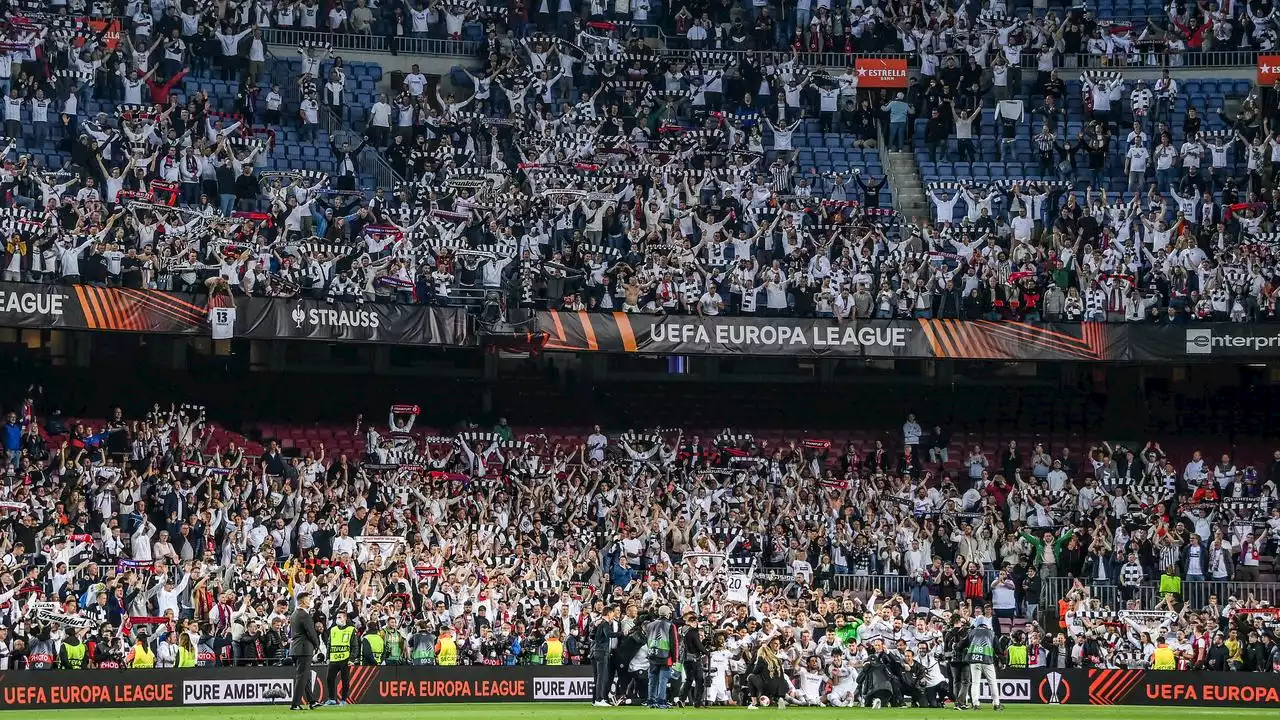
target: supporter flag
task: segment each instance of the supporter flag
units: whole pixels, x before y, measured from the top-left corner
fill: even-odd
[[[1257,81],[1260,86],[1271,86],[1276,80],[1280,80],[1280,55],[1269,54],[1271,55],[1259,55],[1257,62]]]
[[[420,414],[420,406],[415,404],[396,404],[391,406],[391,411],[396,414],[413,415],[415,416]]]

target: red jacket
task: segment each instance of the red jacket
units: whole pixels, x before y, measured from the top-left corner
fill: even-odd
[[[174,86],[187,74],[188,70],[184,69],[161,85],[157,83],[149,77],[146,81],[152,95],[152,102],[158,104],[164,105],[168,103],[170,93]]]

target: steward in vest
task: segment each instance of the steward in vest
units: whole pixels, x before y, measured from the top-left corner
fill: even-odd
[[[436,636],[430,629],[430,621],[424,619],[418,621],[417,631],[410,637],[408,642],[410,657],[410,664],[419,666],[434,664]]]
[[[361,644],[361,665],[381,665],[384,659],[385,651],[385,643],[383,638],[380,634],[375,621],[371,621],[365,626]]]
[[[384,657],[383,664],[388,665],[404,665],[407,652],[405,636],[399,631],[399,619],[393,616],[388,619],[388,625],[382,633],[384,641]]]
[[[87,647],[82,643],[79,629],[71,629],[64,639],[59,655],[59,667],[64,669],[75,670],[85,669],[88,665]]]
[[[1151,670],[1177,670],[1177,659],[1173,649],[1168,646],[1165,638],[1162,636],[1157,639],[1157,646],[1153,652],[1151,663]]]
[[[456,642],[453,636],[451,627],[447,626],[441,626],[440,635],[435,646],[437,664],[441,666],[453,666],[457,665],[458,655],[458,650]]]
[[[1025,635],[1022,631],[1018,631],[1012,634],[1012,641],[1007,650],[1007,667],[1012,669],[1016,668],[1023,669],[1028,667],[1028,647],[1026,641]]]
[[[175,667],[180,668],[191,668],[196,667],[196,662],[197,658],[195,648],[191,645],[189,636],[185,633],[181,633],[179,637]]]
[[[155,654],[150,649],[147,643],[149,637],[144,633],[138,633],[136,643],[126,656],[125,663],[126,667],[133,669],[150,669],[155,667],[156,661]]]
[[[347,704],[349,700],[349,689],[351,680],[350,663],[355,629],[347,624],[348,619],[346,613],[338,612],[334,624],[330,629],[328,639],[328,666],[326,686],[328,696],[325,705]],[[341,685],[337,682],[341,678]]]
[[[565,648],[559,637],[559,633],[555,630],[551,630],[548,635],[541,648],[541,653],[544,659],[544,665],[560,665],[564,664]]]

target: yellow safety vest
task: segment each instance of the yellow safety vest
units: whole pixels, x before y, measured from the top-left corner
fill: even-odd
[[[1011,668],[1026,668],[1028,665],[1028,648],[1024,645],[1011,645],[1008,649],[1008,666]]]
[[[335,626],[331,628],[329,643],[329,662],[339,662],[346,661],[350,658],[351,650],[351,640],[354,632],[354,628],[350,626],[342,627]]]
[[[176,667],[183,668],[190,668],[196,666],[196,658],[195,653],[180,646],[177,649],[177,662]]]
[[[138,642],[133,649],[133,659],[129,666],[136,669],[147,669],[155,667],[155,655],[142,644]]]
[[[364,636],[365,640],[368,644],[370,651],[376,664],[381,666],[385,651],[385,645],[384,638],[380,635],[376,633],[372,633]]]
[[[1152,670],[1176,670],[1177,665],[1175,655],[1173,650],[1166,646],[1158,646],[1154,651],[1153,655]]]
[[[443,636],[438,639],[439,649],[437,656],[437,661],[440,666],[452,666],[457,664],[457,646],[455,640],[451,637],[445,637]]]
[[[546,639],[547,650],[545,656],[545,665],[563,665],[564,645],[559,639]]]
[[[86,647],[82,644],[76,645],[64,644],[63,649],[66,655],[68,665],[70,669],[82,669],[86,667],[85,656],[86,658]]]

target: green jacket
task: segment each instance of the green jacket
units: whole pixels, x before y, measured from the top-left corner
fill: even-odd
[[[842,626],[836,630],[836,636],[843,646],[851,638],[856,638],[858,629],[862,623],[861,619],[855,619],[852,623]]]
[[[1043,541],[1024,531],[1019,535],[1033,546],[1032,566],[1040,567],[1044,550],[1044,545]],[[1053,541],[1054,558],[1060,558],[1062,548],[1073,535],[1075,530],[1072,528]]]

